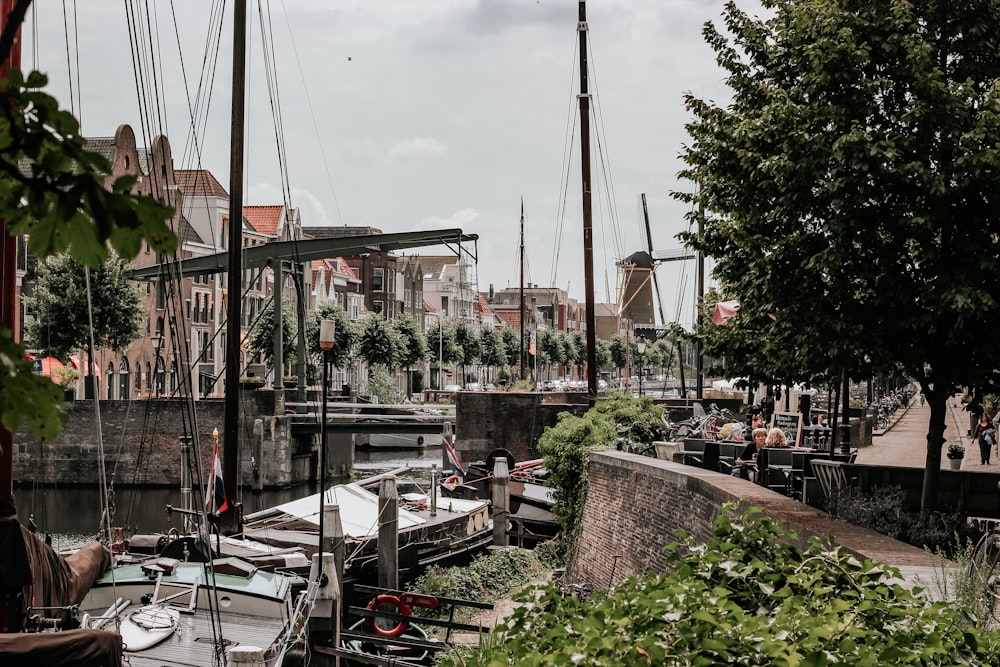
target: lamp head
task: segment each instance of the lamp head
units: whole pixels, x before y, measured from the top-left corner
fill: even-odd
[[[332,320],[323,320],[320,322],[319,333],[319,344],[322,351],[327,352],[332,350],[334,346],[335,330],[335,322]]]
[[[644,337],[641,336],[637,338],[636,344],[638,353],[641,355],[645,353],[647,344]]]

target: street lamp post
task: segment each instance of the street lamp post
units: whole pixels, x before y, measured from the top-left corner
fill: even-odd
[[[639,336],[636,341],[636,346],[639,359],[639,397],[643,397],[643,382],[644,368],[643,357],[646,350],[646,341],[643,336]]]
[[[335,324],[334,320],[321,320],[319,330],[319,343],[323,354],[322,387],[321,439],[320,448],[320,486],[319,547],[320,561],[322,565],[322,555],[325,551],[324,542],[325,490],[326,479],[327,425],[328,379],[330,360],[330,354],[334,346]],[[321,585],[325,585],[325,575],[321,566],[320,569]]]

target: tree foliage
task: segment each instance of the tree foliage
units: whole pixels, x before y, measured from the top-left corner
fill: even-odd
[[[76,118],[59,108],[57,100],[42,91],[48,80],[42,73],[31,72],[26,80],[20,70],[12,69],[0,91],[0,213],[8,235],[30,235],[29,250],[42,258],[65,252],[82,264],[98,268],[113,249],[122,258],[133,259],[146,239],[157,252],[170,253],[177,248],[177,240],[167,223],[173,211],[148,197],[129,194],[136,177],[121,177],[106,187],[110,166],[104,156],[87,150]],[[35,437],[49,439],[56,435],[65,417],[59,409],[62,395],[47,378],[33,375],[31,365],[24,363],[24,349],[13,342],[11,331],[0,326],[0,365],[4,370],[0,390],[0,415],[5,429],[16,432],[26,421]],[[4,35],[14,35],[29,3],[19,2]],[[10,42],[5,41],[5,51],[0,54],[0,61],[9,58]]]
[[[553,585],[524,593],[513,615],[475,655],[447,654],[438,665],[574,665],[611,666],[630,665],[873,665],[881,664],[942,666],[999,664],[1000,633],[982,628],[963,609],[941,601],[934,602],[899,585],[899,570],[869,561],[862,562],[842,548],[833,548],[812,537],[805,548],[795,546],[799,537],[753,507],[742,513],[726,505],[716,520],[711,538],[703,544],[679,530],[677,540],[667,546],[666,574],[647,574],[629,579],[590,601],[559,594]]]
[[[52,256],[38,262],[36,288],[33,296],[24,299],[25,304],[35,316],[26,333],[34,347],[65,361],[71,352],[89,347],[92,330],[95,347],[120,351],[128,348],[142,334],[143,316],[143,298],[139,285],[126,278],[127,264],[112,251],[104,263],[90,271],[90,307],[88,307],[86,268],[67,255]],[[91,314],[94,326],[91,330]]]
[[[273,298],[268,303],[253,324],[249,332],[246,343],[248,351],[254,355],[263,354],[265,361],[268,365],[273,365],[274,359],[274,353],[273,334],[276,327],[274,302]],[[297,344],[296,339],[295,314],[292,304],[285,302],[282,306],[281,320],[282,334],[282,354],[285,364],[295,357]]]
[[[843,0],[809,3],[787,0],[764,0],[767,18],[753,18],[729,3],[723,16],[728,36],[709,23],[703,31],[727,77],[733,100],[724,106],[689,95],[685,101],[694,118],[687,127],[691,140],[682,153],[692,191],[676,195],[689,205],[693,231],[683,236],[688,244],[715,259],[715,274],[726,297],[740,300],[740,310],[725,327],[700,332],[707,351],[742,367],[742,375],[817,383],[846,371],[856,377],[901,371],[920,380],[931,407],[923,508],[933,509],[945,418],[945,400],[959,384],[986,388],[995,384],[1000,334],[1000,284],[993,278],[1000,269],[1000,97],[995,79],[1000,69],[1000,44],[993,35],[1000,8],[999,0],[979,0],[956,12],[948,1]]]
[[[321,320],[330,320],[334,322],[334,346],[330,352],[332,365],[337,368],[343,368],[350,365],[355,356],[360,337],[360,332],[355,322],[351,321],[343,307],[333,301],[326,301],[318,306],[311,314],[306,323],[306,342],[309,353],[319,362],[322,358],[323,353],[319,343],[319,328]]]
[[[383,366],[387,369],[395,367],[400,354],[400,341],[397,332],[384,320],[380,314],[372,313],[363,322],[359,342],[358,351],[360,355],[369,366]]]
[[[390,326],[395,330],[400,344],[398,362],[402,366],[408,369],[413,365],[424,360],[427,354],[427,348],[426,339],[416,322],[411,316],[403,314],[395,318]]]

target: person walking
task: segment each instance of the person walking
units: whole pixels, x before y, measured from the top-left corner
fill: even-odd
[[[973,435],[973,441],[978,443],[980,451],[982,464],[987,466],[990,462],[990,457],[995,440],[996,432],[988,416],[984,413],[982,413]]]

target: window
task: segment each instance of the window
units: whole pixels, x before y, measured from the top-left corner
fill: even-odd
[[[406,308],[410,308],[413,306],[412,299],[412,295],[411,290],[405,288],[404,293],[404,304]]]
[[[382,314],[384,311],[384,304],[382,300],[373,301],[373,312],[377,314]]]
[[[373,271],[372,292],[385,292],[384,277],[384,268],[374,268]]]

